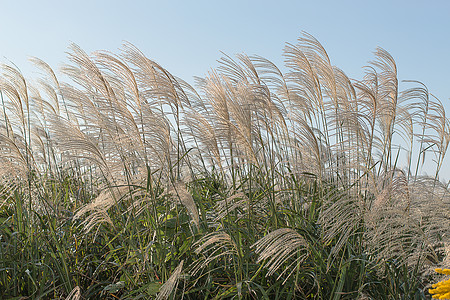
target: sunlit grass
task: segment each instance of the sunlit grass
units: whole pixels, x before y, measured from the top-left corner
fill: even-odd
[[[49,66],[38,59],[32,59],[47,75],[33,84],[12,66],[4,66],[0,82],[2,106],[0,117],[0,298],[135,299],[224,299],[425,299],[432,284],[438,281],[432,270],[449,265],[449,189],[439,179],[450,137],[450,125],[441,102],[430,94],[423,84],[409,81],[410,88],[399,91],[395,61],[384,49],[376,49],[374,60],[361,80],[350,80],[343,71],[334,66],[320,43],[305,33],[295,45],[288,44],[285,49],[286,68],[280,69],[265,58],[241,56],[221,58],[221,66],[197,82],[195,88],[170,73],[129,44],[117,55],[105,51],[88,55],[74,44],[69,55],[70,63],[61,70],[72,79],[70,83],[60,82]],[[434,169],[433,176],[420,176],[424,165]]]

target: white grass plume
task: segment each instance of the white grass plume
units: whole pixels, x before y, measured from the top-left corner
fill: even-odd
[[[178,182],[174,184],[173,188],[168,191],[169,194],[172,194],[172,197],[175,201],[180,203],[186,208],[190,215],[195,225],[196,225],[198,229],[200,225],[200,220],[198,210],[198,208],[192,196],[187,190],[184,182]]]
[[[184,260],[182,260],[179,265],[175,268],[171,275],[167,280],[160,288],[159,292],[156,298],[158,300],[164,300],[169,299],[170,295],[177,289],[178,283],[181,277],[182,273]]]
[[[265,261],[264,265],[268,270],[268,276],[272,275],[287,263],[289,263],[277,278],[280,278],[285,273],[291,270],[291,271],[286,277],[285,281],[287,280],[295,269],[309,254],[307,242],[300,234],[293,229],[287,228],[281,228],[271,232],[256,242],[252,247],[259,256],[257,262]]]
[[[69,294],[65,299],[66,300],[77,300],[81,299],[81,290],[79,286],[76,286]]]
[[[196,247],[194,251],[197,255],[200,255],[200,257],[196,262],[192,268],[191,273],[193,275],[197,274],[201,270],[205,268],[208,264],[223,257],[228,258],[224,260],[229,263],[236,254],[237,256],[237,247],[235,243],[229,234],[223,231],[215,231],[217,232],[212,232],[204,236],[193,245],[193,247]]]
[[[85,218],[80,224],[84,229],[86,233],[90,231],[95,227],[101,223],[105,222],[113,226],[114,225],[107,211],[116,204],[125,195],[129,192],[128,187],[122,187],[120,188],[106,189],[101,192],[92,202],[87,204],[83,206],[76,212],[74,216],[74,221],[83,217]]]

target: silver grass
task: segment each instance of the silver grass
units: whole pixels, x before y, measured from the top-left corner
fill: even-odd
[[[237,155],[232,151],[235,151],[234,139],[234,135],[232,127],[232,120],[228,106],[227,93],[226,87],[222,84],[220,76],[216,73],[210,73],[204,83],[204,93],[208,100],[209,107],[212,113],[212,118],[216,136],[225,152],[224,155],[229,163],[234,164],[234,159],[233,155]]]
[[[327,263],[327,267],[331,266],[336,256],[348,242],[353,235],[360,230],[361,221],[364,216],[364,207],[363,199],[351,191],[332,188],[328,194],[324,195],[324,202],[321,208],[319,219],[319,223],[323,231],[322,236],[324,244],[330,244],[334,239],[336,242],[331,251]]]
[[[238,218],[245,216],[244,212],[248,210],[250,200],[248,198],[243,192],[238,192],[229,197],[225,198],[225,199],[218,202],[217,203],[214,210],[217,214],[214,220],[216,222],[222,219],[230,213],[234,212],[241,211],[241,213],[238,212]]]
[[[28,169],[28,164],[26,156],[30,152],[26,153],[25,147],[23,143],[19,138],[14,136],[11,138],[3,134],[0,134],[1,159],[6,162],[6,161],[15,166],[17,173],[21,173]]]
[[[184,260],[182,260],[179,265],[175,268],[171,275],[166,281],[160,288],[159,292],[156,298],[158,300],[164,300],[169,299],[170,296],[177,288],[179,281],[182,277],[182,273]]]
[[[84,218],[80,224],[83,228],[86,233],[90,231],[99,224],[104,222],[108,223],[112,226],[114,226],[108,213],[108,210],[120,200],[123,196],[128,194],[129,188],[125,186],[120,188],[103,190],[93,201],[81,207],[77,211],[74,216],[74,220]]]
[[[16,93],[12,99],[22,102],[18,105],[26,109],[29,105],[28,89],[27,82],[20,71],[15,67],[3,64],[0,66],[3,72],[2,73],[3,80],[5,80],[4,84],[6,84],[8,88],[7,87],[6,91],[10,90],[11,94]],[[3,86],[2,89],[6,89]]]
[[[242,156],[250,162],[257,165],[258,161],[256,157],[255,144],[255,139],[256,135],[255,128],[252,123],[252,109],[249,103],[249,97],[247,87],[243,85],[238,85],[236,89],[230,88],[231,95],[228,107],[231,117],[233,121],[230,125],[236,143],[237,149],[245,156]]]
[[[65,299],[66,300],[77,300],[81,299],[81,290],[79,286],[76,286],[69,294]]]
[[[409,185],[409,189],[411,197],[410,210],[412,217],[419,221],[424,234],[424,245],[426,250],[422,255],[425,267],[428,271],[433,270],[437,266],[446,267],[450,261],[448,249],[449,242],[450,210],[450,194],[447,185],[435,181],[435,178],[425,177],[418,177],[413,183]],[[438,254],[443,253],[443,259],[439,263]]]
[[[368,203],[364,216],[364,220],[366,225],[366,230],[364,237],[367,251],[373,255],[376,261],[383,262],[389,259],[396,259],[399,261],[409,261],[413,256],[420,259],[415,261],[421,261],[425,253],[426,245],[426,234],[419,218],[417,218],[411,208],[411,196],[409,184],[407,178],[403,172],[396,171],[384,174],[384,179],[379,184],[381,188],[375,197],[372,203]]]
[[[7,207],[5,206],[11,205],[7,202],[13,197],[15,191],[20,183],[20,180],[17,178],[9,178],[8,173],[3,174],[2,172],[0,175],[2,186],[0,189],[0,195],[3,199],[5,199],[0,202],[0,208]],[[14,169],[4,168],[7,170],[12,170]]]
[[[71,157],[83,158],[84,159],[89,160],[95,163],[101,168],[107,169],[107,165],[106,160],[101,150],[92,139],[87,136],[76,126],[59,117],[55,117],[51,122],[51,127],[53,139],[57,141],[57,145],[62,151],[66,151],[70,153]]]
[[[64,115],[70,120],[69,114],[68,107],[66,102],[62,94],[61,89],[60,82],[57,77],[54,71],[47,63],[36,57],[29,58],[33,64],[43,70],[46,76],[38,82],[40,86],[43,90],[52,100],[53,107],[57,110],[57,114],[60,114],[60,100],[62,105],[61,105],[64,109]]]
[[[265,261],[264,265],[268,270],[268,276],[272,275],[288,262],[289,264],[281,273],[278,277],[279,278],[286,272],[291,271],[286,277],[285,281],[288,279],[298,266],[309,254],[307,242],[301,235],[294,230],[289,228],[281,228],[271,232],[259,240],[251,246],[259,256],[257,262]]]
[[[193,275],[197,274],[200,270],[204,269],[209,263],[224,257],[226,261],[232,260],[234,256],[238,253],[237,247],[235,243],[229,234],[223,231],[215,231],[217,232],[212,232],[202,237],[201,239],[194,243],[193,247],[195,248],[194,252],[201,257],[196,261],[191,270],[191,274]]]
[[[14,66],[3,65],[0,83],[3,107],[0,113],[0,194],[7,199],[17,187],[21,186],[32,171],[45,172],[75,165],[92,171],[94,177],[99,177],[101,191],[94,200],[77,211],[76,216],[87,233],[103,221],[114,226],[108,212],[118,201],[132,199],[126,213],[140,214],[151,204],[145,191],[108,187],[108,184],[145,186],[149,169],[169,187],[171,205],[182,204],[198,228],[200,220],[198,209],[185,184],[198,173],[214,171],[233,184],[258,173],[272,180],[276,190],[292,190],[292,178],[299,179],[305,172],[317,175],[318,180],[332,183],[320,198],[322,205],[319,216],[321,236],[325,244],[334,244],[327,262],[330,267],[351,239],[363,232],[363,247],[377,264],[393,259],[411,264],[419,262],[420,270],[426,273],[434,266],[445,266],[450,260],[448,187],[438,181],[450,139],[450,124],[442,103],[430,94],[424,85],[414,82],[416,86],[400,93],[395,60],[386,50],[377,47],[374,58],[361,81],[350,80],[343,71],[333,65],[323,46],[312,36],[304,33],[295,45],[287,45],[284,53],[287,69],[285,74],[266,58],[237,55],[235,59],[225,55],[220,61],[220,67],[198,82],[197,90],[173,75],[129,43],[118,56],[104,51],[88,55],[79,46],[71,45],[70,62],[62,71],[71,78],[72,84],[60,82],[48,65],[37,59],[32,59],[47,75],[34,87]],[[282,228],[273,231],[252,246],[271,275],[278,271],[289,276],[309,254],[306,240],[294,229]],[[200,258],[191,268],[194,275],[212,262],[224,258],[225,263],[232,262],[238,252],[232,237],[223,230],[204,235],[193,247]],[[253,214],[264,217],[269,208],[267,196],[257,203],[250,203],[245,194],[259,185],[245,183],[217,203],[207,219],[216,223],[232,211],[242,216],[251,206]],[[157,296],[162,299],[170,296],[181,277],[182,261]],[[417,176],[425,163],[432,160],[436,164],[434,179]],[[301,197],[287,191],[279,205],[291,209]],[[406,167],[400,170],[396,155],[407,155]],[[28,190],[31,199],[38,199],[39,190],[35,188]]]
[[[222,170],[222,160],[217,136],[214,128],[214,124],[211,124],[210,122],[202,113],[198,112],[194,109],[191,109],[186,112],[185,119],[186,124],[189,128],[194,140],[199,142],[203,147],[201,153],[208,153],[209,158],[212,160],[211,165],[217,165]]]
[[[378,215],[370,215],[370,219],[368,218],[368,229],[365,235],[365,247],[367,252],[374,256],[374,262],[385,262],[392,259],[395,259],[400,262],[407,262],[410,257],[417,251],[423,255],[423,246],[424,234],[417,221],[409,217],[405,211],[398,208],[392,208],[388,209],[382,208],[377,211]],[[383,268],[384,264],[380,264],[381,268],[377,271],[383,272]]]
[[[197,205],[196,205],[194,200],[191,195],[187,190],[184,182],[178,182],[174,184],[174,186],[169,191],[168,193],[171,194],[174,199],[185,207],[189,213],[195,225],[199,228],[200,222],[198,210]]]

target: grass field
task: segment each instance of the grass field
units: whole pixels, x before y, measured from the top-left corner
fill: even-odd
[[[443,106],[421,82],[406,82],[407,89],[400,91],[395,61],[387,51],[377,48],[362,80],[351,80],[337,67],[332,65],[326,52],[318,41],[304,33],[295,45],[286,44],[284,52],[285,67],[280,68],[262,57],[223,56],[218,69],[196,80],[195,89],[127,43],[118,55],[103,51],[88,55],[75,45],[71,46],[67,65],[60,70],[68,82],[61,82],[46,63],[38,59],[31,60],[42,70],[42,79],[26,80],[15,66],[4,65],[0,83],[1,98],[0,125],[0,298],[33,299],[338,299],[427,299],[430,286],[443,278],[433,268],[449,268],[450,198],[447,185],[438,180],[450,139],[450,124]],[[423,165],[434,170],[430,176],[423,176]]]

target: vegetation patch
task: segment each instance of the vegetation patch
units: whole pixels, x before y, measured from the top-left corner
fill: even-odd
[[[406,82],[407,89],[400,91],[395,61],[388,52],[378,47],[363,79],[353,80],[332,64],[326,51],[316,39],[304,33],[295,44],[287,44],[284,51],[285,67],[279,68],[266,58],[241,55],[221,58],[218,69],[197,80],[195,88],[170,73],[130,44],[125,44],[119,55],[101,51],[89,55],[74,44],[68,56],[70,63],[60,70],[70,82],[61,82],[46,63],[38,59],[31,60],[45,73],[42,78],[32,82],[25,79],[17,68],[4,64],[0,78],[1,105],[0,118],[0,298],[33,299],[342,299],[426,299],[432,284],[443,279],[432,270],[449,268],[450,197],[447,186],[438,179],[450,139],[450,125],[443,106],[420,82]],[[431,176],[421,176],[423,165],[435,167]],[[448,283],[433,286],[435,293],[443,292]]]

